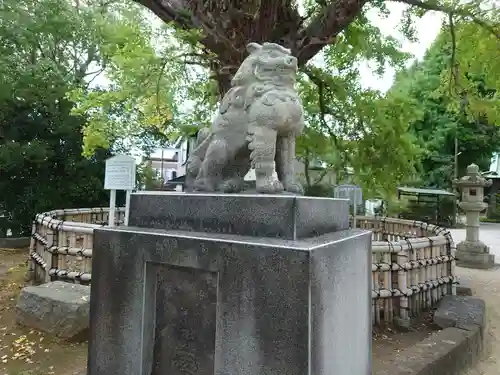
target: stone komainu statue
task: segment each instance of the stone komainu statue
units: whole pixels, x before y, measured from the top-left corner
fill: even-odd
[[[256,178],[256,189],[258,193],[279,193],[284,190],[293,193],[303,193],[302,186],[296,181],[295,164],[295,139],[302,132],[304,124],[302,103],[295,88],[297,69],[297,59],[291,55],[291,51],[277,44],[271,43],[258,44],[250,43],[247,47],[249,55],[243,62],[232,80],[232,87],[222,100],[218,114],[210,129],[204,129],[198,134],[197,145],[188,160],[186,179],[187,191],[207,191],[238,192],[243,189],[245,176],[250,168],[255,168]]]

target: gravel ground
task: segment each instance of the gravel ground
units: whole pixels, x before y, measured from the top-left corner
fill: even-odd
[[[487,309],[487,322],[486,349],[482,359],[475,367],[464,373],[464,375],[498,375],[500,372],[500,268],[492,270],[477,270],[473,269],[457,268],[457,272],[460,278],[460,282],[472,288],[473,295],[481,298],[485,300]]]
[[[481,270],[461,268],[457,268],[457,272],[461,283],[472,288],[473,295],[481,298],[485,300],[487,308],[487,317],[488,325],[486,339],[486,349],[483,358],[475,367],[463,375],[496,375],[500,374],[500,268],[489,270]],[[480,240],[490,247],[490,252],[495,255],[495,262],[500,264],[500,224],[488,223],[481,223],[480,232]],[[465,229],[450,229],[455,243],[465,239]]]

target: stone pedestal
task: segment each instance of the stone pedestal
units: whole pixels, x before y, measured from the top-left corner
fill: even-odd
[[[489,250],[483,243],[485,251],[481,252],[474,251],[477,249],[478,243],[468,243],[464,241],[458,244],[456,256],[457,260],[456,264],[461,267],[470,268],[488,269],[495,266],[495,260],[494,255],[489,253]]]
[[[462,267],[488,269],[494,266],[494,255],[489,253],[489,247],[481,241],[479,239],[479,212],[487,207],[485,203],[474,203],[460,202],[460,207],[466,211],[466,218],[467,222],[466,227],[466,239],[457,244],[457,250],[456,254],[457,258],[457,265]]]
[[[479,172],[478,165],[472,164],[467,167],[467,175],[458,180],[454,181],[454,185],[460,187],[462,191],[462,197],[459,205],[466,214],[466,240],[457,244],[457,253],[456,251],[457,260],[456,264],[461,267],[480,268],[486,269],[494,266],[494,255],[489,254],[489,247],[479,240],[480,216],[480,212],[486,209],[487,205],[484,201],[484,187],[491,185],[491,181],[485,179]]]
[[[95,231],[91,299],[89,375],[213,375],[286,375],[326,374],[371,375],[371,232],[348,229],[348,202],[343,200],[286,196],[155,193],[131,195],[130,223],[136,227],[107,228]]]

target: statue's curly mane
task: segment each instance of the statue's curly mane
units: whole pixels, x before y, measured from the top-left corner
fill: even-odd
[[[288,70],[279,71],[275,69],[276,62],[288,56],[291,56],[291,51],[279,45],[271,43],[265,43],[261,46],[255,43],[251,43],[248,47],[250,54],[243,62],[238,70],[232,80],[232,87],[247,86],[256,82],[258,83],[272,82],[276,84],[276,78],[281,76],[288,78],[285,83],[294,84],[296,72]],[[259,70],[263,67],[263,71]]]
[[[248,47],[250,54],[243,62],[232,80],[232,89],[224,96],[221,108],[223,113],[230,106],[234,106],[238,107],[242,106],[246,108],[251,105],[254,99],[260,97],[270,90],[285,89],[293,89],[295,82],[295,71],[288,69],[276,70],[276,61],[291,56],[291,51],[279,45],[271,43],[264,43],[262,46],[252,42]]]

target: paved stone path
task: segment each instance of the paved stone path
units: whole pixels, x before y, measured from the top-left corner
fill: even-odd
[[[488,328],[486,338],[486,349],[482,359],[475,367],[463,375],[498,375],[500,372],[500,268],[489,270],[481,270],[461,268],[457,268],[457,272],[461,283],[472,288],[474,296],[478,296],[486,301],[487,310]],[[490,252],[495,255],[495,262],[500,264],[500,224],[481,223],[480,232],[480,238],[486,245],[490,246]],[[457,243],[465,238],[465,229],[451,229],[453,240]]]

